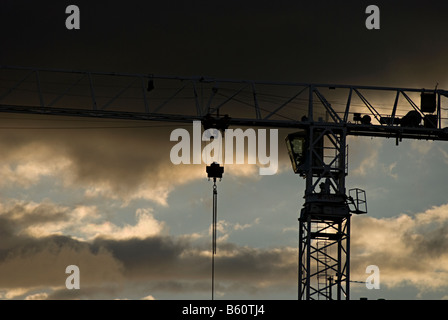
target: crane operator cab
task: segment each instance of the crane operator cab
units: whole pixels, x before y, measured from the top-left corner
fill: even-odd
[[[286,144],[288,152],[294,172],[301,175],[301,176],[305,176],[310,167],[308,157],[309,152],[310,144],[309,138],[307,132],[305,130],[289,134],[285,139]],[[319,138],[314,141],[313,150],[314,150],[313,155],[311,162],[313,167],[315,171],[324,166],[324,143],[323,138]]]

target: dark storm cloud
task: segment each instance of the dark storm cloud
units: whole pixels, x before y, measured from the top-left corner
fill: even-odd
[[[418,228],[418,226],[414,232],[409,232],[403,235],[403,241],[410,244],[409,245],[412,249],[414,256],[418,256],[426,259],[437,258],[448,254],[447,247],[448,249],[448,221],[442,221],[442,222],[431,224],[433,225],[427,225],[422,228]],[[416,237],[416,234],[422,234],[423,232],[424,236],[420,236]]]
[[[97,239],[91,244],[77,241],[63,236],[55,236],[41,239],[30,239],[11,250],[8,261],[2,261],[0,268],[4,271],[13,272],[4,266],[15,259],[23,263],[31,262],[37,265],[40,259],[55,259],[60,254],[60,263],[46,270],[35,269],[32,277],[21,273],[25,270],[14,270],[14,276],[7,277],[2,281],[4,287],[33,287],[45,285],[60,285],[65,278],[63,274],[55,275],[60,268],[74,259],[79,261],[83,255],[90,253],[85,257],[96,262],[95,267],[82,265],[84,290],[74,293],[59,290],[48,296],[52,299],[69,298],[120,297],[120,285],[124,278],[129,286],[138,283],[146,283],[146,292],[200,292],[209,290],[208,281],[210,266],[210,257],[203,255],[203,248],[192,245],[189,241],[157,236],[145,239],[113,240]],[[386,224],[378,219],[369,220],[367,229],[357,223],[357,232],[353,235],[356,251],[353,255],[352,265],[354,270],[365,268],[363,263],[376,264],[380,267],[383,283],[390,286],[405,280],[414,281],[417,286],[439,286],[444,280],[422,283],[430,274],[428,267],[435,261],[447,258],[443,251],[438,251],[447,244],[430,240],[434,229],[420,230],[414,220],[403,218],[389,221],[390,227],[385,229],[381,234],[390,233],[391,228],[397,228],[396,235],[392,235],[398,241],[389,241],[393,245],[387,250],[375,250],[371,252],[372,244],[363,244],[359,234],[372,235],[372,242],[378,235],[373,232]],[[257,249],[241,247],[233,244],[221,244],[216,262],[216,271],[219,276],[219,288],[223,290],[243,290],[254,293],[260,290],[260,283],[268,283],[274,287],[287,283],[296,277],[296,263],[292,249]],[[111,269],[111,263],[121,266],[118,274],[112,273],[110,278],[104,276]],[[370,254],[357,255],[358,250],[366,250]],[[100,255],[113,260],[100,262]],[[396,254],[404,248],[408,248],[401,254]],[[421,220],[425,218],[423,213],[417,220]],[[411,232],[414,236],[408,237]]]
[[[162,293],[206,292],[209,288],[210,264],[209,243],[193,241],[188,237],[179,238],[163,235],[157,235],[141,239],[129,238],[120,240],[98,237],[91,242],[73,239],[69,236],[58,235],[39,237],[32,237],[22,233],[19,222],[27,223],[27,219],[20,220],[11,212],[20,213],[28,211],[24,216],[35,213],[34,222],[45,224],[52,220],[59,222],[58,208],[47,204],[34,210],[25,205],[17,205],[1,213],[0,233],[2,248],[0,256],[0,272],[9,276],[1,278],[0,285],[4,290],[18,288],[25,291],[36,292],[50,286],[55,290],[46,296],[51,299],[124,298],[130,291],[142,297]],[[419,288],[440,288],[448,283],[448,279],[445,275],[445,262],[448,258],[446,251],[447,240],[444,234],[448,225],[447,205],[430,209],[413,217],[405,215],[388,219],[381,219],[365,217],[355,219],[352,237],[352,268],[355,279],[367,277],[364,272],[366,265],[376,265],[380,267],[382,284],[392,287],[407,281]],[[220,243],[215,261],[216,273],[219,277],[216,290],[224,292],[243,292],[255,294],[267,288],[284,288],[296,278],[297,265],[295,248],[271,248],[257,249],[230,243]],[[82,290],[75,293],[65,292],[64,285],[66,276],[65,267],[70,264],[79,265],[82,275]],[[49,214],[39,214],[40,210],[49,212]]]
[[[442,58],[447,45],[443,33],[447,23],[443,14],[447,8],[446,2],[396,1],[379,1],[375,3],[381,10],[381,30],[368,31],[365,27],[367,1],[320,1],[316,2],[294,1],[257,1],[247,0],[218,2],[202,1],[132,1],[111,3],[103,1],[76,1],[81,11],[81,29],[76,31],[65,30],[65,7],[71,3],[64,1],[42,1],[36,2],[2,1],[0,29],[7,48],[0,55],[0,63],[9,64],[97,70],[184,75],[207,75],[219,77],[301,81],[376,84],[397,84],[401,81],[415,83],[441,81],[446,72]]]
[[[19,247],[27,251],[28,243],[32,242],[38,246],[36,248],[42,245],[41,242],[32,240],[28,235],[21,232],[26,229],[26,228],[35,224],[44,224],[54,222],[61,222],[66,220],[70,217],[67,208],[59,207],[44,200],[42,203],[33,205],[25,202],[18,202],[4,205],[1,210],[0,219],[0,233],[1,241],[0,245],[2,258],[5,258],[11,250],[14,250]],[[59,243],[65,239],[56,237],[51,240],[55,243]]]
[[[17,203],[11,208],[9,208],[2,213],[2,217],[5,219],[10,219],[8,221],[18,228],[27,227],[36,223],[56,222],[64,220],[68,218],[68,213],[66,208],[57,207],[50,203],[45,201],[41,203],[30,209],[26,208],[26,204],[22,203]]]
[[[34,236],[27,233],[27,227],[36,226],[46,227],[52,223],[64,223],[70,219],[70,212],[66,209],[45,201],[40,204],[33,204],[22,202],[18,202],[14,204],[4,204],[0,212],[0,272],[3,276],[0,281],[1,291],[17,288],[31,290],[38,288],[64,286],[66,277],[65,269],[68,265],[76,264],[86,272],[83,277],[86,282],[92,284],[113,281],[121,282],[121,264],[115,260],[111,254],[102,248],[92,248],[89,243],[77,240],[69,236],[62,235]]]
[[[119,283],[122,279],[119,262],[114,259],[111,254],[102,250],[95,252],[89,248],[88,244],[70,238],[65,236],[51,236],[37,239],[35,238],[23,238],[18,236],[7,250],[3,256],[0,266],[1,273],[5,275],[0,282],[2,290],[8,290],[16,288],[22,288],[30,290],[37,288],[58,287],[64,287],[66,277],[65,270],[68,265],[76,264],[83,272],[83,281],[87,284],[94,285],[99,283],[115,281]]]
[[[0,296],[9,290],[21,290],[24,298],[34,292],[43,292],[51,299],[82,298],[112,298],[123,297],[125,288],[131,292],[133,287],[144,296],[151,294],[153,290],[165,292],[185,292],[190,289],[200,292],[206,291],[211,263],[208,245],[203,242],[193,242],[187,237],[176,238],[169,236],[158,235],[142,239],[128,238],[121,240],[106,239],[100,236],[92,241],[85,241],[66,235],[32,236],[23,232],[32,215],[34,224],[43,226],[51,222],[57,223],[61,220],[60,215],[54,213],[60,211],[68,218],[69,213],[49,203],[32,207],[24,203],[11,205],[11,209],[3,210],[0,215],[0,240],[1,244],[0,257],[0,273],[6,276],[0,280]],[[289,283],[290,278],[295,275],[295,260],[289,248],[256,249],[244,247],[224,242],[219,248],[220,253],[216,258],[217,271],[224,287],[255,292],[262,282],[281,286]],[[71,293],[64,289],[66,276],[65,268],[73,263],[80,268],[82,283],[82,291]],[[40,211],[49,213],[42,215]]]
[[[131,278],[140,276],[158,279],[165,278],[169,278],[173,276],[173,270],[177,269],[186,271],[185,266],[179,257],[183,251],[189,249],[191,245],[187,242],[177,241],[169,237],[154,237],[145,239],[130,239],[125,241],[97,239],[93,242],[93,248],[105,248],[113,253],[116,258],[124,263],[126,274]],[[197,261],[199,266],[201,265],[200,261]]]
[[[10,176],[9,188],[17,185],[30,186],[30,177],[27,173],[26,165],[51,168],[67,161],[67,166],[47,174],[56,174],[70,184],[74,183],[88,188],[92,187],[100,189],[113,196],[128,198],[142,187],[151,199],[158,201],[164,200],[164,194],[151,196],[151,190],[157,190],[161,192],[169,191],[171,185],[191,179],[188,173],[190,168],[184,166],[172,167],[170,159],[170,149],[172,145],[169,140],[169,134],[174,127],[133,129],[111,129],[83,130],[84,123],[52,119],[47,122],[37,118],[35,123],[42,130],[25,130],[31,122],[26,120],[22,121],[9,118],[1,121],[6,126],[17,124],[24,127],[18,130],[5,130],[0,137],[0,144],[4,153],[5,175]],[[103,127],[111,124],[107,123],[94,122],[89,125]],[[170,179],[169,175],[179,170],[178,179]],[[65,126],[75,126],[80,130],[64,130]],[[56,126],[63,126],[60,130],[44,130]],[[23,173],[19,172],[20,165],[25,166]],[[35,183],[39,180],[33,179],[31,183]],[[145,197],[144,193],[139,197]],[[34,168],[30,167],[28,171]]]
[[[130,279],[141,278],[154,280],[169,279],[189,280],[196,279],[200,280],[210,272],[210,257],[207,253],[209,249],[198,247],[185,240],[176,240],[170,237],[153,237],[145,239],[132,239],[124,241],[97,239],[93,242],[93,248],[100,247],[113,253],[116,258],[122,262]],[[256,282],[270,279],[277,274],[283,274],[278,280],[284,281],[289,277],[293,277],[295,272],[294,259],[290,259],[288,248],[278,249],[258,249],[243,247],[229,243],[223,243],[219,248],[220,254],[216,256],[217,271],[223,281],[243,281]]]
[[[151,127],[155,123],[129,122],[125,123],[93,120],[85,122],[70,118],[49,118],[35,117],[7,116],[0,120],[0,125],[11,128],[2,130],[0,137],[0,147],[3,151],[3,174],[6,188],[19,186],[28,187],[38,182],[41,177],[47,175],[55,175],[64,181],[67,186],[79,186],[93,192],[93,196],[103,196],[128,200],[135,198],[144,198],[165,204],[166,197],[174,186],[183,184],[194,179],[206,178],[205,165],[172,165],[170,157],[171,148],[178,142],[170,142],[170,132],[180,125],[166,123],[156,123],[155,127]],[[280,169],[290,165],[284,142],[287,130],[280,130],[278,136]],[[184,124],[180,126],[192,132],[192,124]],[[242,174],[230,168],[225,173],[237,175]],[[117,124],[128,128],[114,129]],[[35,129],[26,130],[30,126]],[[258,175],[254,168],[253,174]],[[144,128],[131,128],[135,126]],[[111,130],[106,128],[112,126]]]

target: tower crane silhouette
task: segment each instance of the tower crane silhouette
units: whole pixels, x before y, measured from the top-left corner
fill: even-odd
[[[368,211],[365,191],[357,188],[346,190],[345,179],[348,174],[348,149],[346,140],[348,136],[363,136],[395,139],[397,145],[404,139],[448,141],[448,132],[443,114],[442,102],[448,95],[446,90],[374,86],[218,79],[202,76],[190,77],[137,74],[0,66],[0,112],[150,121],[162,121],[184,123],[200,120],[207,127],[225,126],[283,128],[297,131],[288,135],[285,140],[294,172],[306,180],[304,201],[299,217],[298,299],[329,299],[334,294],[338,300],[350,299],[350,219],[353,214],[364,214]],[[207,169],[208,176],[214,179],[213,197],[217,195],[215,179],[219,177],[220,171],[213,172],[220,164],[211,164]],[[213,223],[213,256],[216,251],[216,202],[214,202]],[[329,272],[335,276],[327,281]],[[320,278],[327,282],[319,284]]]

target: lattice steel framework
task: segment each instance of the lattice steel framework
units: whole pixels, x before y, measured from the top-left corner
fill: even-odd
[[[346,195],[345,178],[347,174],[347,158],[346,129],[335,130],[324,125],[312,125],[304,133],[305,145],[303,165],[295,172],[306,178],[305,203],[299,218],[299,299],[333,299],[333,292],[336,299],[349,299],[350,223],[351,211],[349,204],[356,203]]]
[[[299,298],[305,300],[334,300],[349,299],[350,281],[349,273],[350,235],[350,215],[343,217],[329,217],[308,214],[300,219],[299,238]]]

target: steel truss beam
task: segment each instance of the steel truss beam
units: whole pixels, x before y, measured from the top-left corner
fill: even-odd
[[[91,117],[134,120],[164,121],[190,123],[194,120],[202,120],[208,115],[219,117],[227,113],[230,117],[230,125],[287,128],[306,128],[314,124],[325,123],[325,125],[337,129],[346,128],[349,135],[394,138],[398,140],[407,139],[448,140],[448,129],[444,128],[445,122],[442,112],[442,101],[448,94],[445,90],[346,85],[216,79],[208,77],[188,77],[122,73],[97,72],[0,66],[0,112]],[[418,101],[421,93],[434,93],[436,98],[436,110],[431,114],[422,112]],[[401,126],[395,123],[399,117],[403,117],[410,111],[416,111],[427,122],[417,126]],[[371,122],[366,125],[350,118],[357,113],[371,117]]]

